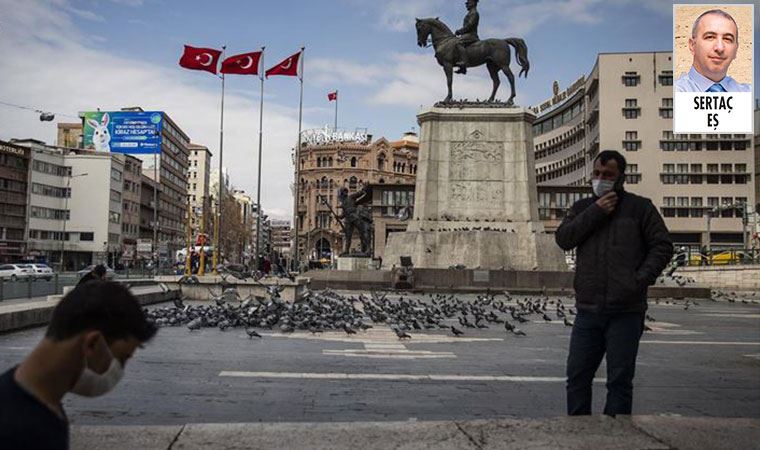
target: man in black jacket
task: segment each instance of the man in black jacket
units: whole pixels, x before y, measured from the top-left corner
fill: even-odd
[[[567,364],[567,410],[570,415],[591,414],[592,384],[594,375],[606,352],[607,372],[607,397],[604,415],[631,414],[634,372],[639,341],[643,331],[645,314],[647,307],[647,287],[653,283],[673,256],[673,245],[666,227],[656,208],[649,199],[624,191],[626,160],[620,153],[612,150],[605,150],[595,158],[592,176],[594,196],[576,201],[556,232],[556,242],[564,250],[576,249],[576,269],[574,284],[578,314],[573,327]]]

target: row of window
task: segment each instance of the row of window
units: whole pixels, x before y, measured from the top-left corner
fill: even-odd
[[[5,153],[0,153],[0,166],[9,168],[17,170],[27,170],[27,159],[18,156]]]
[[[0,190],[12,191],[17,192],[24,193],[26,192],[27,184],[24,182],[2,178],[0,178]]]
[[[53,231],[29,229],[29,238],[39,240],[50,240],[59,241],[64,240],[69,241],[73,241],[77,240],[83,242],[89,242],[94,241],[94,232],[66,232],[64,237],[64,233],[60,231]]]
[[[660,141],[660,149],[663,151],[700,151],[704,150],[709,151],[745,151],[747,148],[747,141],[742,140],[740,141],[708,141],[704,142],[684,141]]]
[[[742,211],[737,208],[733,208],[729,207],[716,213],[711,212],[712,208],[723,207],[740,204],[746,204],[748,198],[744,197],[707,197],[705,207],[702,197],[692,197],[680,196],[678,197],[663,197],[663,201],[661,210],[664,217],[683,217],[700,218],[708,214],[714,217],[742,217]]]
[[[45,219],[58,220],[70,220],[70,210],[64,210],[49,208],[34,206],[30,207],[30,216],[33,218]]]
[[[32,183],[32,193],[34,194],[58,198],[71,198],[71,189],[63,187],[52,186],[39,183]]]
[[[5,216],[10,216],[25,217],[26,213],[26,209],[25,205],[21,205],[6,203],[0,203],[0,215]]]
[[[71,166],[62,166],[38,160],[33,161],[32,169],[38,172],[58,176],[71,176]]]
[[[383,191],[381,199],[382,203],[381,202],[382,206],[414,206],[414,191]]]
[[[626,71],[624,75],[621,77],[622,85],[629,87],[634,87],[640,84],[641,78],[637,72],[633,71]],[[663,86],[673,86],[673,75],[672,71],[664,71],[658,75],[658,79],[659,83]]]
[[[562,114],[558,114],[550,118],[541,121],[533,125],[533,135],[536,136],[549,132],[561,126],[570,122],[574,118],[582,113],[584,108],[583,99],[581,98],[566,109]]]

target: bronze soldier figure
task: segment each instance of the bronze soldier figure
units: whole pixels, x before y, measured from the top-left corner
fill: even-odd
[[[468,11],[463,21],[463,27],[454,33],[458,36],[457,49],[459,59],[457,63],[458,69],[455,73],[466,74],[467,70],[468,60],[466,48],[467,46],[479,41],[477,30],[479,22],[479,14],[477,10],[477,6],[478,0],[467,0],[465,4]]]
[[[365,187],[352,194],[348,194],[348,188],[341,187],[338,193],[338,200],[340,201],[342,212],[339,218],[343,220],[344,242],[344,250],[343,255],[349,255],[354,228],[359,234],[361,245],[361,256],[370,256],[371,222],[371,214],[369,209],[361,204],[369,200],[369,193]]]

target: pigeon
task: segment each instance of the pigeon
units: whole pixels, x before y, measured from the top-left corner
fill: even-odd
[[[563,317],[564,325],[568,327],[571,327],[575,324],[574,323],[570,321],[567,317]]]
[[[403,339],[411,339],[411,335],[410,335],[404,331],[398,328],[395,328],[393,329],[395,333],[400,340]]]
[[[187,328],[192,331],[201,329],[202,327],[202,319],[200,318],[196,318],[187,324]]]
[[[258,333],[257,333],[255,329],[251,328],[246,328],[246,333],[249,337],[249,339],[253,339],[251,338],[256,337],[260,338],[263,337]]]
[[[457,337],[464,335],[464,332],[458,329],[454,326],[452,324],[451,328],[451,332]]]
[[[347,335],[357,334],[357,332],[347,325],[344,325],[343,328]]]

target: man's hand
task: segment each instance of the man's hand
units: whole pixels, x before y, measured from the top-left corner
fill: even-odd
[[[617,193],[615,191],[611,191],[606,194],[598,199],[596,203],[599,207],[603,209],[605,213],[610,214],[613,212],[616,206],[618,199]]]

